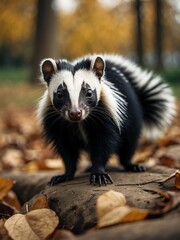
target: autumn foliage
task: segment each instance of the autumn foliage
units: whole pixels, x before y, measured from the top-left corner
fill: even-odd
[[[58,55],[62,57],[74,58],[91,52],[109,52],[118,53],[126,55],[135,53],[136,43],[136,14],[134,8],[135,0],[123,1],[117,1],[117,4],[111,6],[103,4],[103,1],[94,0],[90,1],[82,0],[77,2],[77,7],[73,12],[66,13],[56,7],[58,18],[58,38],[54,41],[58,40]],[[34,39],[36,24],[37,2],[33,0],[13,2],[9,0],[2,0],[0,3],[0,22],[1,26],[0,47],[7,46],[11,50],[13,54],[22,54],[30,59],[34,44]],[[165,52],[176,52],[176,48],[178,51],[179,35],[179,25],[177,20],[176,22],[176,6],[164,0],[162,18],[164,30],[163,41],[163,48]],[[149,0],[147,1],[143,1],[143,39],[144,49],[146,53],[152,53],[154,50],[155,18],[154,1]]]

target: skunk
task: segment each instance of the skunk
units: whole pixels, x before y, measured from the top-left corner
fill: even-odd
[[[155,138],[159,136],[166,127],[170,124],[175,113],[175,99],[169,86],[159,77],[150,72],[143,70],[135,64],[119,55],[103,55],[89,55],[71,62],[64,60],[55,60],[51,58],[44,59],[40,64],[41,79],[46,85],[46,90],[39,104],[39,118],[47,141],[52,144],[56,152],[62,157],[66,169],[65,174],[56,176],[51,179],[50,184],[53,185],[69,180],[73,179],[76,170],[77,162],[81,151],[84,150],[89,153],[92,164],[90,171],[90,183],[102,185],[100,184],[114,183],[111,177],[105,170],[106,164],[111,155],[115,153],[119,156],[121,163],[127,171],[138,172],[144,171],[144,167],[130,162],[137,147],[139,138],[142,133],[151,138]]]

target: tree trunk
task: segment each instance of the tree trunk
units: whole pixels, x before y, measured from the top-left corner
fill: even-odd
[[[154,1],[155,9],[156,18],[155,21],[155,40],[155,63],[156,69],[160,70],[161,69],[163,68],[162,52],[163,44],[163,31],[162,20],[163,18],[162,13],[163,1],[161,0],[156,0]]]
[[[142,25],[142,2],[141,0],[137,0],[135,1],[135,5],[136,19],[137,17],[136,24],[137,22],[136,31],[136,48],[138,60],[138,63],[142,66],[144,65],[143,60],[143,42]]]
[[[58,23],[56,14],[52,7],[53,0],[37,0],[37,10],[36,29],[34,43],[34,53],[32,59],[32,70],[30,82],[33,83],[37,82],[37,81],[39,74],[39,65],[40,61],[44,58],[53,57],[51,58],[56,58],[58,54],[57,47],[57,29]]]

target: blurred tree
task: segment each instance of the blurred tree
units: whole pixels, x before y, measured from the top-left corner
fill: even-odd
[[[18,67],[20,57],[25,61],[30,57],[31,49],[32,45],[30,44],[32,37],[32,33],[34,30],[34,12],[35,0],[28,0],[24,1],[20,0],[18,1],[4,0],[0,0],[0,27],[1,31],[0,36],[0,65],[3,66],[7,65],[9,66],[13,65]]]
[[[133,51],[132,44],[128,43],[132,41],[132,32],[134,17],[132,9],[127,1],[123,1],[114,7],[109,9],[105,6],[101,5],[99,1],[95,0],[88,1],[86,0],[80,0],[77,8],[74,12],[65,15],[61,14],[60,18],[61,24],[61,30],[59,38],[60,44],[64,46],[61,52],[62,56],[72,58],[83,55],[84,54],[98,52],[96,53],[108,52],[115,53],[126,54]]]
[[[134,4],[135,6],[135,11],[137,20],[136,21],[136,26],[137,24],[136,30],[137,28],[136,34],[136,38],[135,36],[136,42],[136,47],[137,51],[138,63],[142,66],[144,65],[143,58],[143,34],[142,30],[143,18],[143,10],[142,1],[140,0],[135,0]]]
[[[178,60],[178,52],[180,49],[180,25],[177,5],[177,1],[165,0],[161,0],[161,5],[163,1],[163,7],[159,15],[161,23],[157,26],[164,28],[162,33],[156,29],[157,24],[155,6],[155,0],[141,0],[143,5],[143,11],[139,11],[139,23],[137,24],[137,16],[135,9],[135,4],[138,0],[115,1],[109,2],[102,0],[74,0],[77,6],[70,12],[59,11],[59,15],[57,19],[51,7],[52,0],[25,0],[14,1],[8,0],[0,0],[0,26],[1,30],[0,39],[0,66],[24,66],[30,63],[30,56],[33,66],[33,73],[31,79],[33,83],[39,74],[38,68],[39,62],[43,57],[57,56],[68,58],[73,58],[84,54],[96,52],[104,52],[119,53],[127,56],[133,57],[137,55],[137,49],[139,49],[139,55],[144,54],[144,64],[154,64],[153,54],[155,50],[155,42],[157,42],[156,48],[161,49],[157,46],[162,40],[163,47],[161,51],[165,57],[160,59],[164,62],[178,65],[177,60],[173,62],[172,57],[176,56]],[[141,36],[143,32],[143,38],[139,36],[138,46],[134,37],[137,33],[138,28]],[[37,57],[39,50],[43,55]],[[66,0],[61,0],[63,5]],[[58,36],[58,44],[55,43]],[[34,53],[32,60],[32,51]],[[161,36],[157,37],[160,32]],[[143,22],[141,21],[143,14]],[[35,16],[38,21],[36,23]],[[44,7],[41,6],[48,5]]]
[[[36,25],[35,38],[34,49],[34,53],[32,61],[32,75],[30,81],[32,83],[36,82],[36,80],[39,74],[39,65],[40,61],[44,58],[49,58],[47,57],[55,58],[58,56],[57,49],[57,25],[58,23],[56,13],[53,8],[53,0],[37,0],[37,14]]]
[[[154,37],[155,57],[155,67],[159,70],[163,68],[162,52],[163,50],[163,16],[163,1],[161,0],[154,0],[155,19],[155,33]]]

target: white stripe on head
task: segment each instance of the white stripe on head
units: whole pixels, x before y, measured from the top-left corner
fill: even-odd
[[[93,90],[97,89],[96,90],[97,98],[98,101],[100,97],[101,85],[101,84],[99,80],[95,74],[90,70],[81,69],[77,71],[74,76],[74,89],[75,99],[75,103],[78,103],[79,96],[82,86],[83,82],[88,84],[91,88]]]
[[[91,88],[92,90],[96,89],[97,96],[97,100],[99,100],[100,97],[101,85],[99,80],[94,73],[90,70],[81,69],[77,71],[76,71],[74,77],[72,73],[72,72],[66,70],[62,70],[54,74],[49,85],[49,93],[51,101],[53,102],[54,91],[55,92],[56,92],[59,86],[59,85],[64,83],[66,84],[69,95],[71,101],[72,107],[79,108],[79,97],[83,83],[87,83]]]

